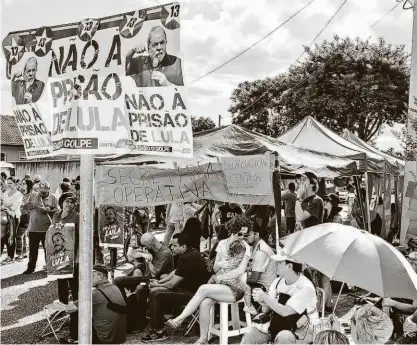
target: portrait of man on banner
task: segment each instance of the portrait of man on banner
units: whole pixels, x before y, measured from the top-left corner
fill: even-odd
[[[14,101],[16,105],[34,103],[38,101],[42,94],[44,89],[45,83],[37,78],[38,64],[38,60],[34,57],[29,57],[26,61],[24,66],[23,71],[18,72],[14,73],[11,80],[11,84],[12,96]]]
[[[47,258],[46,263],[48,276],[56,276],[60,278],[72,278],[74,267],[74,261],[75,243],[74,239],[75,235],[75,223],[70,223],[64,224],[58,223],[51,226],[48,230],[46,236],[46,254]]]
[[[99,207],[99,244],[104,247],[111,248],[123,248],[124,242],[124,208],[116,206],[107,206],[103,205]]]
[[[181,59],[167,53],[167,35],[165,29],[161,26],[155,26],[150,29],[147,39],[147,43],[142,43],[128,52],[126,56],[125,66],[126,76],[131,76],[134,80],[137,87],[184,86]],[[139,56],[134,57],[137,53]]]

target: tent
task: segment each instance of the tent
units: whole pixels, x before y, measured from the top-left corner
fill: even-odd
[[[190,166],[212,162],[217,162],[217,157],[228,156],[238,156],[263,154],[269,152],[277,152],[280,163],[281,172],[294,173],[302,171],[310,171],[315,172],[318,176],[331,178],[339,176],[345,176],[352,175],[357,173],[356,163],[354,159],[346,157],[338,157],[334,155],[302,148],[298,148],[290,144],[284,143],[274,138],[254,132],[236,125],[230,125],[199,133],[193,135],[194,159],[183,159],[167,157],[132,154],[124,155],[117,155],[96,160],[98,165],[153,164],[158,164],[158,167],[174,168],[176,166]]]
[[[386,171],[391,174],[399,174],[397,159],[382,153],[364,142],[360,144],[342,137],[323,125],[318,121],[310,116],[303,120],[278,138],[281,141],[298,147],[313,150],[322,153],[326,153],[341,157],[353,159],[359,161],[359,170],[363,172],[374,172],[379,173]]]
[[[361,147],[366,150],[370,152],[374,152],[374,153],[379,155],[387,160],[392,164],[397,165],[399,169],[403,169],[405,164],[405,162],[404,161],[397,158],[391,156],[385,153],[380,151],[367,143],[348,130],[345,130],[343,134],[341,136],[345,139],[356,145]]]

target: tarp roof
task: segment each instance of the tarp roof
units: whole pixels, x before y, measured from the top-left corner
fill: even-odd
[[[322,153],[328,153],[340,157],[344,157],[366,162],[366,167],[361,164],[360,170],[364,171],[383,172],[385,163],[390,173],[398,173],[398,167],[396,163],[396,159],[388,155],[382,153],[375,149],[370,149],[368,144],[360,145],[355,142],[348,140],[337,134],[323,125],[318,121],[310,116],[308,116],[277,139],[281,141],[302,148],[313,150]]]
[[[404,167],[405,163],[404,161],[394,157],[390,156],[390,155],[380,151],[367,143],[348,130],[345,130],[343,134],[341,136],[345,139],[357,145],[358,146],[362,147],[362,148],[375,153],[383,157],[388,160],[391,164],[396,164],[400,164],[398,165]]]
[[[120,155],[97,160],[98,164],[112,165],[127,164],[136,164],[154,162],[163,166],[172,167],[176,164],[181,165],[190,165],[203,164],[209,162],[217,162],[217,157],[226,156],[236,156],[262,154],[269,152],[277,152],[279,156],[282,172],[297,173],[303,171],[312,171],[321,177],[334,177],[344,175],[352,175],[357,173],[355,160],[345,157],[339,157],[325,153],[302,148],[298,148],[292,145],[284,143],[274,138],[254,132],[236,125],[230,125],[195,134],[193,139],[194,153],[194,158],[190,160],[186,159],[144,155]]]

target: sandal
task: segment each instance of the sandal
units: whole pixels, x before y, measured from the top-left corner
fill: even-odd
[[[176,323],[178,322],[173,321],[173,319],[170,319],[165,322],[166,325],[173,329],[178,329],[181,325],[181,323]]]

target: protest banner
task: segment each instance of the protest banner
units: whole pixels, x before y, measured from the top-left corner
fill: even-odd
[[[99,245],[106,248],[123,248],[124,244],[124,227],[125,211],[123,207],[117,206],[104,205],[100,205],[99,210]]]
[[[43,120],[35,104],[23,104],[14,106],[12,110],[16,120],[17,126],[21,135],[27,158],[30,159],[48,156],[53,152],[53,148],[50,136]]]
[[[45,244],[46,248],[46,261],[47,273],[49,278],[72,278],[74,271],[75,247],[75,224],[71,223],[61,224],[63,223],[57,223],[50,226],[46,234]]]
[[[17,106],[23,104],[35,104],[51,136],[54,154],[99,154],[150,153],[167,156],[192,157],[193,152],[191,116],[188,107],[186,90],[183,79],[183,64],[180,52],[180,22],[181,8],[178,2],[101,18],[89,18],[80,22],[13,33],[8,35],[3,42],[7,63],[7,77],[11,80],[13,104]]]
[[[273,205],[272,187],[267,195],[230,195],[227,190],[225,178],[220,164],[214,163],[184,167],[173,169],[159,169],[154,166],[108,165],[97,166],[95,178],[95,187],[96,199],[99,204],[103,204],[123,206],[132,206],[136,207],[162,205],[175,202],[184,202],[205,199],[244,204],[267,205]]]
[[[272,155],[252,155],[248,156],[244,156],[220,157],[221,166],[224,173],[227,184],[227,189],[230,194],[257,195],[267,195],[271,193],[272,185],[272,172],[274,164],[273,157]]]

